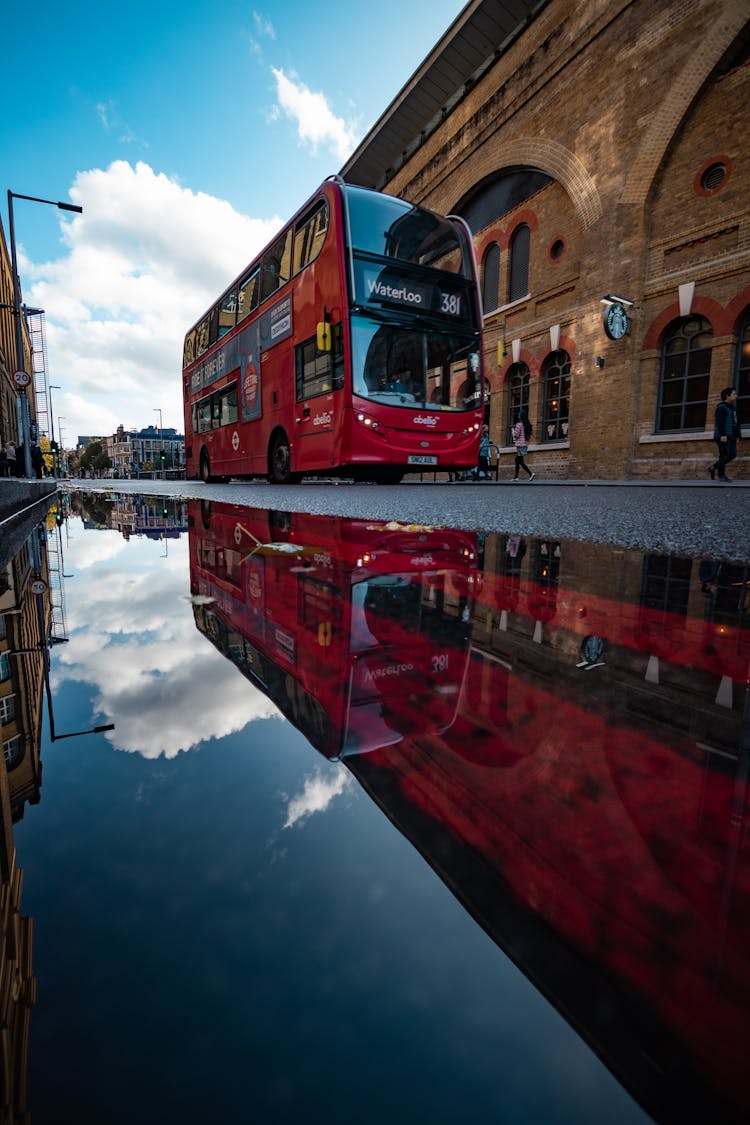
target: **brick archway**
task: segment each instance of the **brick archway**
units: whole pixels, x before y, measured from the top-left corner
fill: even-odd
[[[558,142],[542,138],[524,137],[514,140],[502,140],[502,165],[498,169],[497,154],[488,144],[472,156],[473,179],[475,184],[506,167],[518,166],[538,169],[555,179],[566,191],[584,229],[593,225],[603,214],[601,199],[595,183],[578,157]]]
[[[652,118],[631,168],[622,197],[624,203],[645,204],[659,168],[681,122],[711,72],[747,22],[746,4],[723,4],[721,10],[707,35],[701,38],[700,50],[694,50],[668,90],[660,91],[659,107]]]

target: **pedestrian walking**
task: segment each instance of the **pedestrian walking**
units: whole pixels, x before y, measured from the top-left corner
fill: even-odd
[[[519,471],[522,467],[528,476],[529,482],[533,480],[536,474],[528,467],[525,461],[528,451],[528,445],[533,429],[526,410],[522,408],[518,413],[518,417],[512,431],[512,439],[515,445],[516,452],[515,457],[515,474],[512,480],[517,482],[519,478]]]
[[[17,452],[16,447],[13,441],[7,441],[5,445],[6,461],[6,475],[9,477],[15,477],[16,473]]]
[[[487,423],[483,423],[481,432],[476,473],[477,479],[485,478],[489,477],[489,467],[490,447],[489,428]]]
[[[732,479],[726,476],[726,465],[736,458],[737,452],[737,442],[742,436],[736,405],[738,396],[737,388],[727,387],[721,391],[719,403],[716,408],[714,422],[714,431],[713,438],[717,445],[718,451],[718,460],[708,467],[708,472],[712,480],[717,478],[723,482],[728,482]]]
[[[43,478],[44,458],[42,450],[36,441],[32,441],[30,448],[30,456],[32,466],[36,479],[40,480]]]

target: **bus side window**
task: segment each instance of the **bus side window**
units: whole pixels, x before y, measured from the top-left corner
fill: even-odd
[[[211,429],[211,398],[209,397],[200,401],[197,405],[197,410],[198,432],[203,433]]]
[[[237,385],[236,383],[222,390],[220,397],[220,425],[225,425],[236,423],[238,419],[238,406]]]
[[[215,306],[211,311],[209,315],[209,346],[216,342],[218,334],[219,306]]]
[[[271,248],[266,253],[263,258],[261,270],[261,286],[260,301],[262,302],[288,281],[291,275],[291,228],[288,228]]]
[[[238,323],[258,306],[258,283],[260,271],[256,269],[252,274],[241,283],[239,293],[239,304],[237,318]]]
[[[190,365],[193,361],[195,357],[195,344],[196,334],[194,330],[193,332],[188,333],[185,339],[183,357],[183,369]]]
[[[196,355],[200,357],[208,348],[209,331],[208,316],[198,326],[197,330],[196,349]]]
[[[328,224],[328,209],[326,200],[321,200],[312,211],[302,218],[295,228],[293,256],[293,273],[296,274],[316,258],[324,243]]]
[[[234,326],[236,321],[237,303],[237,289],[234,288],[222,298],[219,306],[218,327],[218,338],[220,339],[230,331]]]

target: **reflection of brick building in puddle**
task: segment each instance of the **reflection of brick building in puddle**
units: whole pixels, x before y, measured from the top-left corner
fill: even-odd
[[[32,972],[32,921],[21,914],[22,871],[16,865],[12,824],[23,816],[25,805],[39,802],[42,768],[40,753],[44,675],[42,644],[50,623],[50,601],[47,562],[43,535],[38,528],[0,575],[0,724],[2,732],[3,763],[0,767],[0,975],[0,1081],[5,1109],[2,1119],[9,1122],[26,1121],[27,1058],[30,1012],[36,998],[36,982]]]
[[[187,531],[187,502],[170,497],[116,494],[109,511],[109,526],[121,533],[126,540],[135,535],[155,539],[177,539]]]
[[[750,657],[750,622],[746,600],[748,566],[724,565],[714,590],[703,591],[698,561],[632,553],[587,544],[489,536],[484,546],[485,571],[474,613],[471,655],[455,722],[444,732],[417,736],[345,763],[489,933],[566,1015],[657,1120],[746,1120],[750,1102],[744,1075],[744,1048],[750,1034],[750,863],[745,836],[750,719],[745,677]]]

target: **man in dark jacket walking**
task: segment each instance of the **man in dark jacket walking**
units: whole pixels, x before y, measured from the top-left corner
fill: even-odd
[[[728,386],[721,391],[721,400],[715,411],[714,440],[717,444],[718,450],[718,460],[709,467],[708,471],[712,480],[718,475],[718,479],[723,482],[729,482],[731,478],[726,477],[726,465],[736,458],[737,450],[737,440],[742,437],[736,406],[738,395],[737,389]]]

